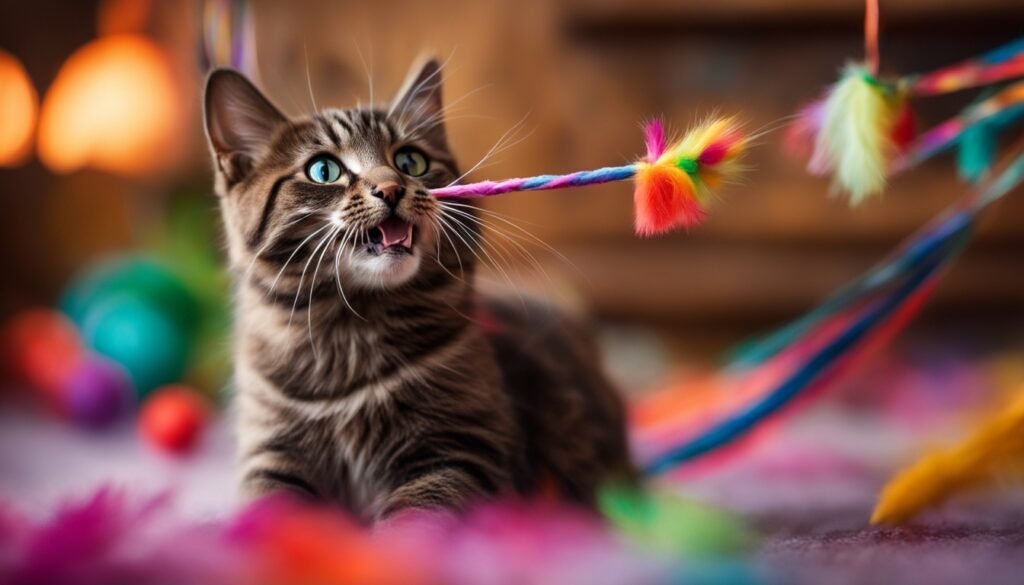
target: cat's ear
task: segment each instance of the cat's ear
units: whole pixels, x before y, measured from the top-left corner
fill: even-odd
[[[217,69],[209,77],[205,88],[204,111],[206,134],[217,165],[230,184],[240,180],[249,172],[255,162],[265,155],[275,130],[287,121],[286,117],[247,79],[240,73],[227,69]]]
[[[442,99],[442,79],[441,66],[434,57],[424,57],[416,61],[410,69],[405,81],[392,102],[391,111],[401,125],[408,129],[416,128],[425,139],[435,143],[440,148],[446,148],[446,139]]]

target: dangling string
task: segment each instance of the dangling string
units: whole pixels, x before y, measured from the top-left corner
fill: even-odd
[[[904,78],[914,96],[927,96],[943,94],[1005,81],[1024,76],[1024,36],[977,57],[923,74],[911,75]]]
[[[1024,114],[1024,80],[1006,87],[993,95],[969,107],[957,116],[937,125],[918,137],[913,148],[904,155],[893,161],[890,174],[897,174],[915,166],[926,159],[958,143],[969,129],[991,121],[997,121],[1001,123],[1010,123]]]
[[[869,73],[873,76],[879,75],[880,62],[879,41],[879,0],[866,0],[865,23],[864,29],[865,41],[865,54],[866,62]]]

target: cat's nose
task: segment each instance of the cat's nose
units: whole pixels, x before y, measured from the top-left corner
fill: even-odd
[[[385,201],[390,208],[394,209],[400,201],[405,195],[405,187],[395,182],[387,182],[376,185],[372,192],[372,195]]]

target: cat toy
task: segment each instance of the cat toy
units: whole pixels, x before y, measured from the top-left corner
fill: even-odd
[[[896,249],[887,259],[798,319],[775,332],[738,348],[716,379],[732,389],[733,402],[694,424],[692,414],[682,407],[633,425],[633,444],[647,474],[659,474],[732,445],[798,401],[823,388],[898,333],[925,304],[948,267],[968,245],[979,213],[1024,183],[1024,143],[1020,144],[1001,171],[993,175],[991,169],[997,135],[1024,115],[1024,81],[984,94],[963,112],[914,139],[894,139],[894,126],[864,123],[864,110],[856,105],[879,96],[858,95],[852,98],[853,108],[840,115],[851,94],[862,93],[865,87],[834,88],[825,101],[804,109],[787,140],[789,147],[815,137],[816,152],[811,160],[837,172],[837,181],[849,190],[855,202],[873,192],[858,181],[871,174],[851,171],[849,176],[838,170],[839,159],[822,159],[840,149],[886,151],[883,158],[847,154],[847,170],[855,169],[869,159],[879,162],[882,183],[888,175],[909,170],[957,145],[965,151],[970,146],[969,167],[961,173],[986,180]],[[926,95],[966,88],[1024,75],[1024,38],[978,57],[927,75],[904,78],[899,86]],[[824,136],[828,99],[833,99],[835,124],[851,124],[839,133],[859,143],[842,144]],[[878,60],[876,40],[868,42],[870,60]],[[672,396],[658,396],[652,400],[672,405]],[[849,77],[865,81],[864,75],[848,70]],[[868,0],[868,24],[876,17]],[[643,401],[634,406],[643,411],[647,405]],[[882,106],[877,100],[865,110]],[[869,27],[866,35],[878,34]]]
[[[834,174],[836,184],[849,195],[851,204],[855,205],[883,191],[887,175],[906,167],[893,162],[913,149],[915,134],[914,119],[910,105],[913,98],[932,96],[988,85],[1024,76],[1024,38],[978,57],[928,73],[890,79],[881,77],[878,44],[879,14],[878,0],[867,0],[865,22],[865,62],[847,64],[839,81],[827,90],[823,98],[804,107],[791,127],[787,139],[790,150],[797,154],[811,152],[807,170],[816,175]],[[980,108],[973,112],[987,118],[999,114],[1024,101],[1019,94],[993,108]],[[1022,113],[1018,107],[1013,115]]]
[[[546,175],[448,186],[430,191],[438,198],[471,198],[488,197],[512,192],[559,189],[634,179],[635,231],[640,236],[657,235],[678,227],[693,227],[704,221],[712,195],[711,189],[735,178],[742,169],[739,160],[748,146],[749,138],[743,134],[734,118],[709,119],[695,127],[678,140],[669,144],[663,123],[657,119],[644,125],[646,156],[635,163],[557,175]]]
[[[1024,398],[1019,397],[1002,411],[995,414],[981,424],[960,445],[928,454],[890,480],[883,490],[871,518],[872,524],[901,524],[911,519],[923,510],[937,505],[958,493],[996,483],[1008,476],[1019,474],[1021,457],[1024,452]]]

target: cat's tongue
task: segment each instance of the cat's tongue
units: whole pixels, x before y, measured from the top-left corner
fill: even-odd
[[[382,242],[385,247],[396,245],[401,245],[407,248],[411,248],[412,244],[412,236],[413,226],[409,223],[396,216],[392,216],[387,219],[377,226],[382,236]]]

